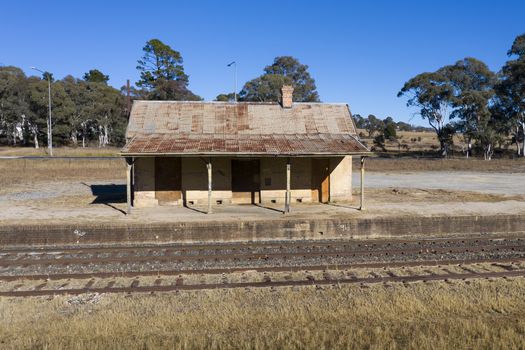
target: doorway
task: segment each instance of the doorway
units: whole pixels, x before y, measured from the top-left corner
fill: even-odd
[[[178,203],[182,198],[181,184],[182,180],[181,171],[181,157],[157,157],[155,160],[155,197],[160,204]]]
[[[231,167],[232,173],[232,203],[239,204],[255,204],[260,202],[260,161],[251,159],[232,159]]]
[[[317,201],[321,203],[328,203],[330,198],[329,199],[330,179],[330,158],[321,158],[317,159],[313,158],[312,161],[312,200]]]

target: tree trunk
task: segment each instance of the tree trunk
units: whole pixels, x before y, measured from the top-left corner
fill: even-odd
[[[39,145],[38,138],[36,133],[34,133],[34,141],[35,149],[39,149]]]
[[[521,122],[522,132],[522,146],[521,148],[522,156],[525,157],[525,122]]]
[[[470,137],[467,141],[467,143],[466,158],[468,159],[470,155],[471,147],[471,141]]]
[[[71,139],[74,145],[74,146],[78,146],[78,139],[77,132],[78,131],[74,130],[71,135]]]
[[[448,158],[448,146],[445,141],[444,143],[441,139],[440,144],[442,155],[443,158]]]
[[[492,154],[493,156],[493,149],[492,144],[488,144],[484,149],[484,159],[487,160],[491,160]]]
[[[102,146],[106,147],[108,145],[109,141],[109,137],[108,126],[106,125],[104,125],[104,145]]]

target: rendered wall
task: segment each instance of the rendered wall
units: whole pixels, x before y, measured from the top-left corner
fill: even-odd
[[[186,205],[199,204],[206,204],[208,199],[208,179],[205,158],[182,158],[181,163],[182,180],[181,185],[183,200]],[[286,191],[286,158],[275,158],[260,158],[260,196],[262,204],[284,203]],[[158,205],[158,201],[155,198],[155,158],[136,158],[134,172],[134,207],[146,207]],[[330,159],[330,201],[347,201],[352,199],[352,156],[336,157]],[[305,203],[317,201],[317,198],[312,199],[312,158],[291,158],[291,190],[292,204],[300,202]],[[217,205],[219,200],[224,204],[230,204],[232,199],[231,182],[231,158],[212,158],[212,204]]]
[[[207,203],[208,197],[208,177],[206,165],[204,158],[182,158],[182,185],[183,197],[187,205],[192,203],[197,204]],[[230,203],[232,195],[231,190],[231,158],[215,158],[211,160],[212,164],[212,203],[216,204],[218,200],[222,200],[224,204]]]
[[[339,158],[330,158],[330,201],[334,202],[343,201],[350,201],[352,198],[352,156],[347,156]]]
[[[134,169],[134,207],[149,207],[158,205],[158,201],[155,198],[155,158],[151,157],[152,158],[135,158]]]
[[[286,192],[286,158],[262,158],[260,163],[261,175],[261,203],[265,204],[276,203],[284,203]],[[300,201],[303,202],[312,202],[311,177],[311,158],[291,158],[291,176],[290,183],[292,203]]]

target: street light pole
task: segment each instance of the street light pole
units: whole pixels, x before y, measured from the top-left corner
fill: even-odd
[[[237,102],[237,96],[236,92],[237,88],[237,65],[236,61],[234,61],[229,64],[226,66],[231,67],[233,64],[234,66],[234,101]]]
[[[53,156],[52,135],[52,117],[51,96],[51,74],[47,71],[48,89],[48,119],[47,123],[48,129],[48,133],[47,137],[48,141],[48,147],[50,156]],[[32,69],[40,72],[43,74],[47,73],[43,71],[35,67],[31,67]]]

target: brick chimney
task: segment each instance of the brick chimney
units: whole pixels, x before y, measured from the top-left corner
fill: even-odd
[[[293,94],[294,88],[290,85],[283,85],[281,89],[282,97],[282,102],[281,100],[282,108],[291,108],[293,103]]]

